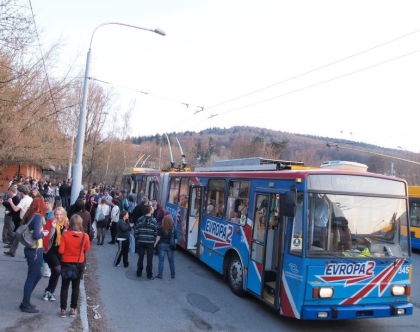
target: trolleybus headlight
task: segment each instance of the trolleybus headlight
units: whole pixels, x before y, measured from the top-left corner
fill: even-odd
[[[331,298],[333,296],[334,292],[333,288],[331,287],[321,287],[319,290],[319,298]]]
[[[405,286],[399,285],[393,285],[391,289],[392,295],[396,296],[400,296],[405,294]]]

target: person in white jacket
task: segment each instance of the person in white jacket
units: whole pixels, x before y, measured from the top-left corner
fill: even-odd
[[[116,242],[117,230],[117,226],[119,218],[120,211],[119,206],[119,202],[117,199],[113,199],[111,203],[112,208],[111,211],[110,222],[111,240],[108,244],[115,244]]]
[[[107,204],[107,200],[106,198],[102,198],[100,203],[96,211],[95,218],[96,223],[97,227],[97,245],[103,245],[104,243],[105,236],[106,232],[107,222],[110,208]]]

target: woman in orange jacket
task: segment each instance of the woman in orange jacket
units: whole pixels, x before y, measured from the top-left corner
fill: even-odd
[[[77,305],[79,294],[80,281],[83,277],[85,265],[85,252],[90,251],[90,243],[89,236],[83,232],[83,220],[79,215],[75,214],[70,218],[69,229],[62,234],[60,243],[59,252],[62,256],[62,264],[77,264],[78,272],[78,278],[73,280],[66,279],[62,279],[60,302],[61,307],[60,314],[61,317],[66,317],[66,312],[69,284],[72,283],[72,290],[69,317],[75,317],[77,313]]]

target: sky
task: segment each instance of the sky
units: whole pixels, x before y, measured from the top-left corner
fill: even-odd
[[[86,56],[92,38],[91,52],[90,77],[107,83],[98,83],[106,89],[112,88],[118,95],[118,105],[122,111],[134,104],[131,121],[131,136],[150,135],[186,131],[198,131],[212,127],[252,126],[294,133],[331,137],[337,141],[341,139],[367,143],[389,148],[420,152],[419,107],[420,67],[420,1],[416,0],[202,0],[77,0],[67,1],[45,0],[30,0],[44,47],[58,39],[65,44],[58,65],[64,68],[76,60],[83,73],[86,63]],[[129,24],[152,30],[158,28],[166,32],[166,36],[118,25],[105,25],[94,31],[99,25],[110,22]]]

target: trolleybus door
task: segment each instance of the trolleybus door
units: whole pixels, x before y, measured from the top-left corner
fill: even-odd
[[[187,225],[186,230],[187,228],[187,250],[192,251],[198,258],[200,255],[200,245],[201,247],[200,238],[200,233],[202,217],[203,204],[204,195],[204,191],[205,187],[201,186],[196,186],[194,185],[189,188],[188,210]]]
[[[280,272],[281,270],[283,247],[283,240],[284,236],[281,232],[281,222],[279,222],[280,214],[280,204],[281,194],[257,192],[254,202],[253,211],[253,229],[251,245],[250,262],[251,266],[248,270],[248,283],[247,288],[259,296],[264,299],[274,307],[279,309]]]

